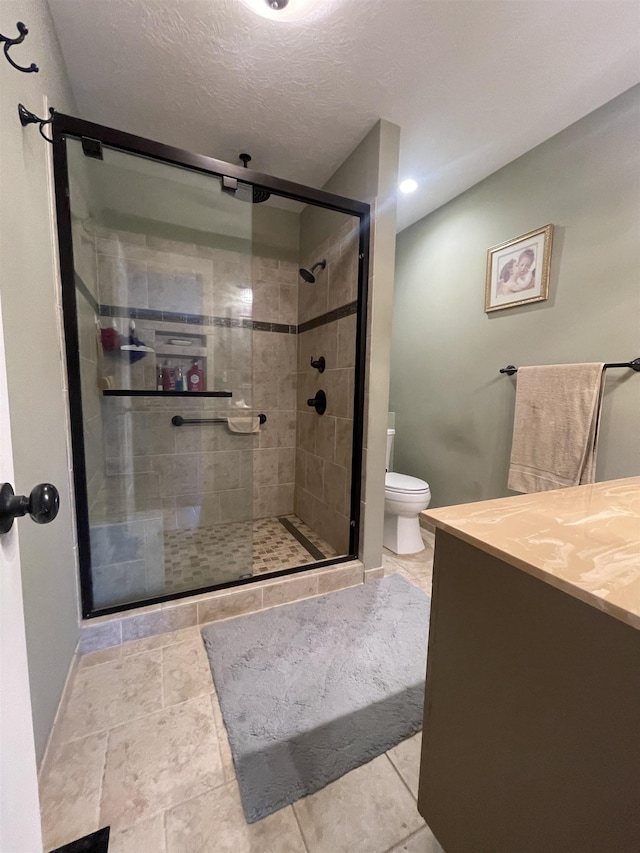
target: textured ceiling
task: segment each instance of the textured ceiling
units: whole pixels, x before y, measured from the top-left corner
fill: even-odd
[[[311,15],[296,22],[278,23],[259,17],[236,0],[49,0],[81,117],[184,148],[236,162],[239,151],[250,151],[256,170],[320,187],[381,116],[402,126],[401,177],[414,176],[421,186],[413,195],[399,198],[399,228],[403,228],[639,81],[640,77],[640,6],[636,0],[534,0],[324,0]]]

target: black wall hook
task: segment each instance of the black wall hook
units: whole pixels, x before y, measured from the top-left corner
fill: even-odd
[[[0,35],[0,42],[4,42],[4,52],[5,56],[11,65],[19,71],[26,73],[38,72],[39,68],[34,62],[28,67],[22,67],[15,62],[9,54],[9,49],[14,45],[22,43],[28,33],[28,30],[24,24],[20,21],[16,24],[19,34],[19,38],[11,39],[1,34]]]
[[[55,112],[54,108],[49,108],[50,116],[48,119],[41,119],[33,113],[28,110],[21,104],[19,104],[18,109],[20,121],[23,127],[25,127],[30,124],[39,124],[39,132],[44,139],[51,144],[53,144],[53,139],[46,136],[43,131],[43,127],[53,122]]]

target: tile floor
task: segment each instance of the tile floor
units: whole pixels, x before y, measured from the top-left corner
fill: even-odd
[[[164,531],[165,587],[167,593],[201,588],[211,584],[233,581],[248,574],[264,574],[281,569],[312,563],[316,560],[297,539],[283,526],[276,516],[252,521],[234,522],[192,529]],[[285,517],[328,558],[336,556],[336,552],[310,528],[293,514]]]
[[[416,809],[420,738],[418,734],[310,796],[253,825],[247,825],[242,812],[230,751],[204,648],[197,628],[189,628],[81,656],[65,709],[57,723],[41,777],[41,809],[46,852],[109,823],[112,828],[110,853],[392,853],[443,853]],[[385,574],[398,573],[430,593],[432,554],[431,542],[422,554],[405,557],[384,553]]]

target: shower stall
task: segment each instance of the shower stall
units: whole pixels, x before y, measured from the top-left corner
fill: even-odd
[[[369,228],[369,205],[264,175],[241,166],[197,155],[60,114],[54,120],[54,160],[82,604],[85,618],[352,559],[358,552],[362,448]]]

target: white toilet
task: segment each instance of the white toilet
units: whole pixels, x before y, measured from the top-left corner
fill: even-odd
[[[419,513],[429,506],[431,495],[428,483],[420,479],[406,475],[389,471],[391,451],[396,429],[387,429],[386,473],[385,482],[385,505],[383,543],[385,547],[397,554],[405,554],[416,553],[424,549],[424,543],[420,534]]]

